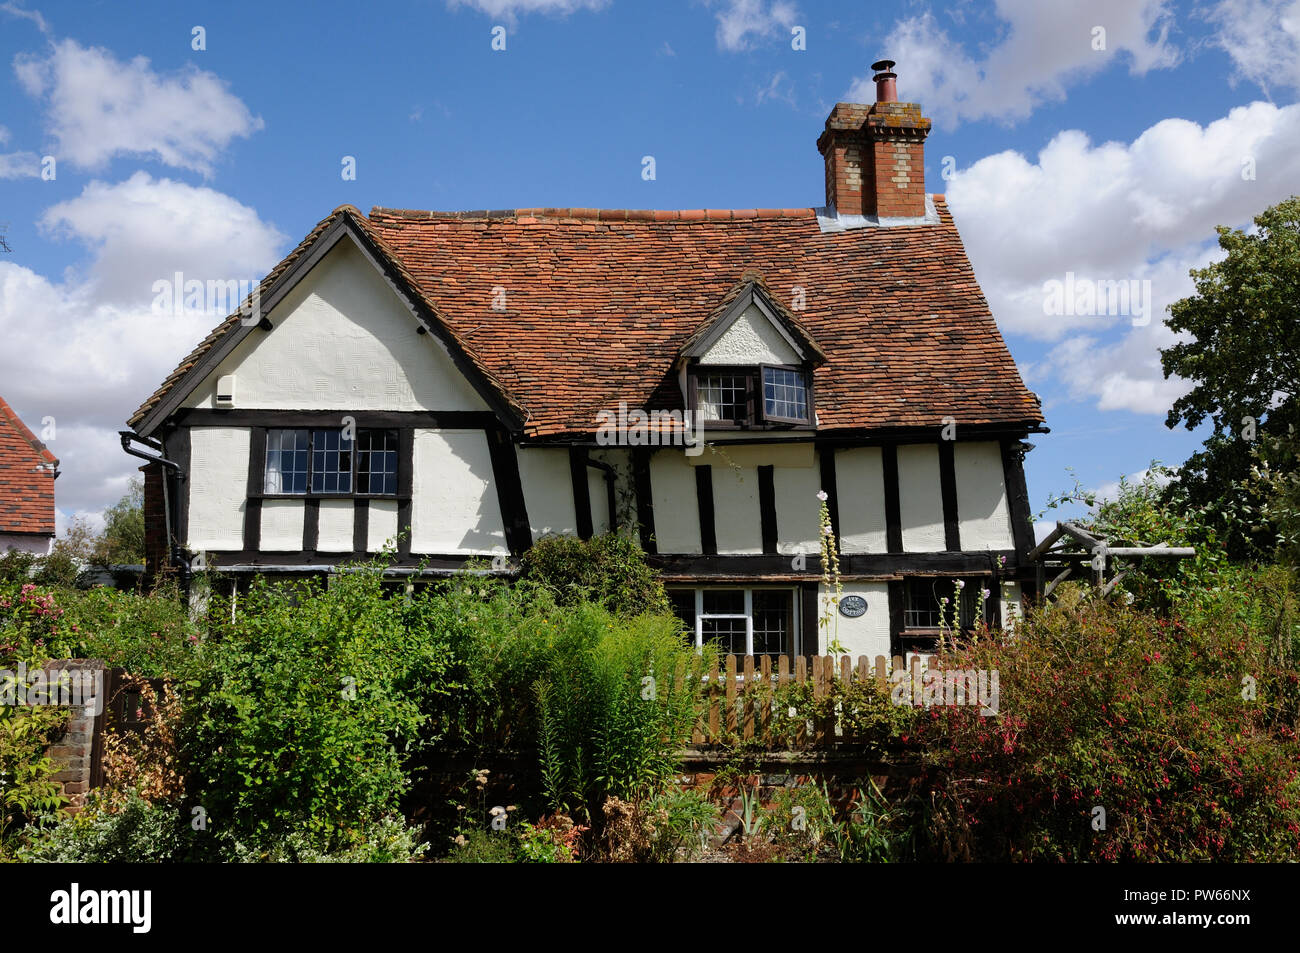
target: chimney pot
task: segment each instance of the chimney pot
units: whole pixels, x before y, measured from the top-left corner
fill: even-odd
[[[872,64],[872,69],[876,72],[873,79],[876,84],[877,93],[876,102],[881,103],[897,102],[897,94],[896,83],[897,75],[892,71],[896,61],[884,59]]]

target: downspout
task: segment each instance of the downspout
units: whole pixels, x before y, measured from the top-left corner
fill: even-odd
[[[121,431],[119,434],[123,451],[132,456],[157,464],[172,472],[179,483],[186,479],[186,474],[179,464],[162,456],[163,445],[159,441],[141,436],[130,431]],[[168,489],[169,481],[165,473],[162,482],[164,502],[165,537],[168,545],[170,566],[178,568],[183,593],[188,601],[192,578],[192,568],[188,557],[178,542],[173,541],[171,522],[170,495]],[[130,446],[133,441],[141,443],[150,448],[160,452],[156,456]]]

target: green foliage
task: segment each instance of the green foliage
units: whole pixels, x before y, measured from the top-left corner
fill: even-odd
[[[1150,861],[1278,861],[1300,857],[1300,784],[1297,780],[1296,670],[1283,668],[1270,648],[1269,627],[1289,626],[1288,641],[1295,645],[1294,595],[1285,619],[1261,599],[1244,617],[1235,594],[1223,594],[1217,603],[1196,604],[1192,622],[1155,616],[1093,598],[1043,608],[1019,622],[1015,639],[988,638],[946,656],[943,667],[999,672],[999,714],[985,718],[973,706],[932,707],[903,739],[925,754],[927,769],[918,786],[937,807],[921,827],[923,856],[952,857],[952,843],[965,844],[963,855],[979,860]],[[1094,807],[1105,809],[1106,829],[1093,830]]]
[[[608,795],[633,801],[659,793],[667,787],[677,770],[679,749],[685,745],[698,713],[702,658],[682,641],[676,619],[656,615],[621,621],[597,606],[578,606],[565,617],[543,655],[544,667],[535,684],[538,709],[541,767],[546,797],[552,808],[591,817]]]
[[[1196,293],[1171,305],[1168,326],[1186,338],[1161,351],[1164,373],[1193,382],[1192,390],[1174,402],[1165,423],[1171,428],[1181,423],[1190,430],[1210,418],[1214,430],[1204,447],[1180,469],[1179,485],[1196,506],[1241,498],[1240,488],[1252,465],[1250,430],[1282,436],[1300,415],[1300,322],[1296,321],[1295,304],[1300,298],[1300,197],[1293,196],[1256,216],[1253,233],[1221,227],[1216,229],[1225,258],[1192,272]],[[1218,526],[1231,553],[1239,559],[1249,554],[1268,533],[1244,523]],[[1274,406],[1275,394],[1287,395],[1279,406]]]
[[[143,511],[143,481],[135,477],[131,482],[127,493],[104,511],[105,528],[98,541],[93,559],[99,565],[132,564],[143,564],[145,554],[145,529]]]
[[[445,861],[452,863],[515,863],[519,846],[517,836],[508,832],[477,828],[458,836],[452,849]]]
[[[232,620],[226,611],[214,611],[213,617],[224,620],[205,649],[205,671],[189,691],[180,745],[193,800],[205,808],[219,836],[266,844],[300,832],[319,850],[335,854],[363,842],[367,826],[394,812],[409,783],[406,767],[409,756],[434,738],[425,730],[425,714],[449,689],[445,676],[450,661],[446,646],[430,635],[427,620],[431,599],[424,594],[410,601],[385,596],[377,567],[335,576],[327,589],[314,582],[255,585]]]
[[[551,536],[537,541],[522,557],[522,579],[530,585],[548,592],[559,606],[571,606],[586,601],[597,603],[622,616],[631,617],[643,614],[670,614],[671,608],[666,591],[656,572],[647,565],[644,553],[632,536],[620,533],[607,533],[586,541],[570,536]]]
[[[163,589],[151,594],[120,591],[104,585],[82,591],[62,591],[60,596],[68,624],[65,650],[69,656],[103,659],[112,667],[122,667],[135,676],[150,678],[166,677],[185,680],[195,675],[202,664],[200,630],[194,625],[178,593],[173,589]]]
[[[146,863],[171,862],[185,858],[193,846],[190,828],[177,805],[151,803],[134,791],[127,791],[115,799],[93,798],[83,811],[62,820],[21,853],[22,859],[32,862],[77,863]]]

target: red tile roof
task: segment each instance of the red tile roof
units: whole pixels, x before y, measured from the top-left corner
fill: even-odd
[[[790,315],[827,355],[815,374],[817,412],[822,430],[938,426],[946,415],[965,425],[988,424],[1032,427],[1044,421],[1037,400],[1024,386],[982,295],[943,197],[935,196],[938,224],[821,232],[814,209],[687,210],[520,209],[497,212],[434,212],[373,208],[368,221],[346,206],[317,226],[309,241],[340,213],[351,213],[440,316],[478,366],[523,409],[529,436],[591,433],[597,412],[619,407],[680,408],[681,398],[672,364],[683,344],[752,271],[780,304],[790,307],[796,285],[804,289],[805,308]],[[135,425],[215,339],[210,336],[132,418]],[[267,280],[279,275],[311,242],[306,240]],[[493,310],[495,288],[506,290],[505,310]],[[213,334],[219,336],[238,323],[233,317]]]
[[[36,437],[4,400],[0,397],[0,533],[55,534],[54,483],[58,460]]]

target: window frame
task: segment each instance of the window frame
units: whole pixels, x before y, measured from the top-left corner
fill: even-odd
[[[696,651],[701,651],[704,645],[703,624],[705,617],[712,619],[745,619],[745,651],[731,654],[776,658],[783,656],[793,659],[802,648],[802,622],[800,610],[803,595],[798,586],[764,585],[755,586],[735,585],[710,585],[706,586],[674,586],[672,591],[692,593],[694,602],[694,629],[691,633],[692,645]],[[787,594],[790,600],[789,616],[790,620],[787,651],[754,653],[754,592],[781,592]],[[743,613],[703,613],[704,595],[705,591],[738,591],[744,593]]]
[[[261,473],[259,498],[300,500],[325,499],[400,500],[402,496],[402,469],[403,463],[401,429],[392,427],[357,427],[354,439],[350,442],[351,448],[349,491],[312,491],[316,450],[314,435],[319,431],[334,431],[341,433],[344,427],[300,426],[264,427],[261,451]],[[270,443],[272,434],[285,431],[304,431],[307,435],[307,450],[306,491],[301,493],[268,490],[266,480],[267,468],[271,452]],[[373,431],[391,433],[395,444],[394,490],[390,493],[358,492],[358,467],[360,437],[361,433]]]
[[[988,588],[990,593],[985,605],[984,620],[986,625],[1000,624],[1001,610],[999,588],[989,576],[910,576],[902,580],[902,599],[903,605],[900,635],[906,646],[928,640],[936,640],[946,630],[941,626],[917,626],[908,624],[908,616],[912,611],[912,586],[924,583],[934,586],[938,582],[950,587],[954,578],[963,580],[966,584],[962,591],[963,603],[967,602],[965,593],[970,592],[970,619],[974,618],[977,607],[976,594],[980,588]],[[954,630],[964,637],[975,631],[973,625],[961,625],[962,620],[960,615]],[[942,596],[935,596],[935,603],[941,613],[944,607],[937,601]],[[913,647],[909,647],[908,651],[918,651]],[[964,604],[960,611],[964,614]]]
[[[746,418],[742,421],[718,420],[699,418],[704,428],[721,430],[770,429],[815,429],[814,376],[810,367],[803,365],[775,364],[740,364],[734,365],[693,363],[687,367],[688,410],[698,416],[700,412],[700,377],[725,376],[743,377],[746,382]],[[764,370],[769,369],[797,372],[803,379],[807,403],[807,416],[803,418],[791,418],[766,414],[764,386]]]

